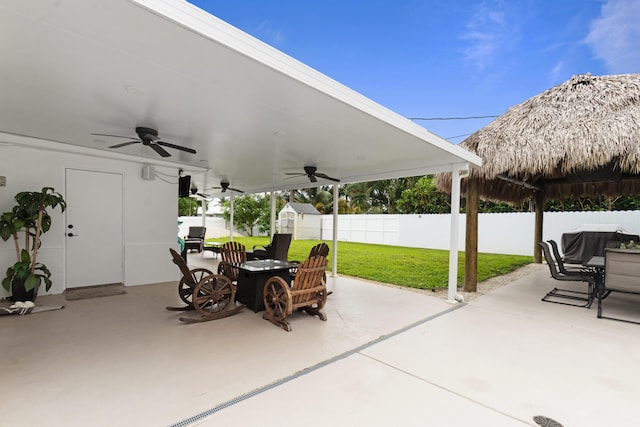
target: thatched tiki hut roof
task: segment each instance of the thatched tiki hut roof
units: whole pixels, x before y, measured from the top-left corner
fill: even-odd
[[[532,198],[536,203],[536,219],[533,245],[535,261],[541,262],[540,249],[534,244],[542,238],[544,200],[590,196],[640,194],[640,74],[597,76],[586,74],[574,76],[566,82],[512,107],[504,114],[462,142],[461,146],[477,154],[483,161],[482,168],[472,170],[470,176],[461,183],[461,192],[467,196],[467,230],[465,278],[465,290],[475,290],[477,278],[477,197],[495,201],[520,202]],[[443,192],[451,188],[451,174],[436,175],[436,184]]]
[[[563,83],[510,108],[507,112],[462,142],[461,146],[475,153],[483,159],[483,168],[473,170],[468,180],[463,179],[462,190],[464,195],[468,181],[474,179],[478,181],[479,195],[483,198],[497,201],[518,202],[528,199],[537,191],[542,191],[546,200],[582,196],[640,194],[640,74],[597,76],[587,74],[575,76]],[[450,188],[450,174],[438,174],[436,184],[443,192]]]

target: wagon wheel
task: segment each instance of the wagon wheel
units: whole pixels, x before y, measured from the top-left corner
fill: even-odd
[[[270,320],[280,323],[283,322],[286,317],[292,310],[291,306],[292,304],[287,282],[278,277],[272,277],[266,282],[263,294],[265,309]]]
[[[313,304],[312,307],[317,310],[319,310],[323,308],[326,303],[328,294],[325,287],[325,289],[317,292],[316,293],[318,300],[317,304]]]
[[[183,302],[192,307],[192,297],[193,289],[195,285],[191,285],[186,282],[184,276],[180,281],[178,285],[178,292],[179,296]],[[206,276],[213,274],[211,271],[203,268],[197,268],[190,271],[195,283],[197,283],[202,280]]]
[[[235,293],[232,282],[227,277],[220,275],[211,275],[205,277],[199,281],[194,290],[193,295],[193,303],[195,310],[205,316],[209,316],[226,310],[229,305],[232,301]]]

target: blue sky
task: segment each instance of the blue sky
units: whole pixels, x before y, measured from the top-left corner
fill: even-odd
[[[590,72],[594,75],[640,73],[640,0],[335,0],[192,0],[195,5],[405,117],[437,118],[500,115],[510,107],[569,79],[572,75]],[[489,123],[492,119],[415,121],[437,134],[457,144],[471,133]]]

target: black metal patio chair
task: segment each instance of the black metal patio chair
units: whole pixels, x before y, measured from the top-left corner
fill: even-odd
[[[594,275],[590,273],[573,274],[569,275],[565,274],[559,272],[555,263],[553,260],[549,246],[546,242],[537,242],[543,252],[547,264],[550,270],[551,275],[555,280],[569,282],[583,282],[587,284],[587,288],[586,292],[578,291],[567,289],[555,288],[548,292],[542,299],[542,301],[575,306],[590,308],[595,296],[596,288],[596,281]]]

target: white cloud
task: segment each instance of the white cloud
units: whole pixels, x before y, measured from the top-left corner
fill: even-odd
[[[459,36],[461,39],[469,41],[469,45],[464,51],[464,59],[472,63],[480,69],[483,69],[490,64],[500,51],[513,43],[515,32],[509,26],[507,22],[507,14],[504,8],[504,3],[500,2],[494,2],[490,5],[484,2],[478,6],[466,25],[466,32]]]
[[[608,0],[603,6],[599,17],[591,23],[590,30],[585,42],[591,47],[596,57],[604,62],[611,73],[640,73],[640,0]]]
[[[282,44],[285,40],[284,34],[281,30],[273,29],[271,20],[265,20],[259,25],[258,30],[261,35],[261,39],[266,42],[273,46],[277,46]]]
[[[564,61],[560,61],[554,66],[550,72],[550,76],[551,84],[555,84],[559,82],[560,77],[564,71]]]

